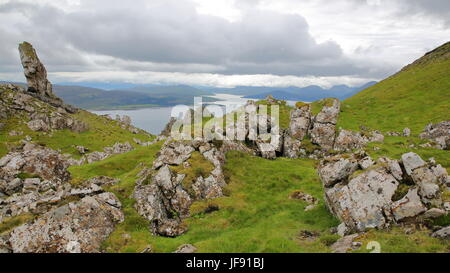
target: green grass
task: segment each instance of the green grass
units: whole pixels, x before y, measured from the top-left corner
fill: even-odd
[[[69,130],[56,130],[52,133],[38,132],[31,131],[24,122],[28,121],[23,117],[17,117],[4,121],[0,121],[6,125],[0,132],[0,157],[6,155],[10,148],[20,144],[20,140],[24,139],[27,135],[31,137],[33,141],[40,144],[56,150],[61,150],[61,152],[71,154],[78,159],[81,156],[75,148],[76,144],[88,148],[90,152],[97,151],[103,151],[104,147],[113,145],[117,142],[123,143],[128,141],[132,145],[136,147],[139,146],[132,140],[135,138],[144,142],[152,140],[154,137],[143,131],[138,134],[134,134],[127,130],[122,129],[117,121],[111,120],[107,118],[93,114],[83,110],[73,115],[73,117],[86,123],[89,125],[89,130],[82,133],[76,133]],[[22,131],[24,135],[16,136],[9,136],[9,132],[13,130],[18,131]]]
[[[183,187],[189,192],[193,194],[192,185],[198,177],[202,176],[203,178],[207,178],[214,169],[214,165],[204,157],[201,153],[196,151],[192,153],[190,158],[187,162],[189,163],[191,167],[185,169],[183,165],[177,166],[172,166],[171,169],[179,174],[185,174],[185,178],[183,180]]]
[[[341,115],[339,120],[338,127],[356,130],[362,125],[383,131],[402,131],[405,127],[409,127],[413,134],[419,134],[429,122],[435,123],[450,119],[450,98],[449,94],[450,86],[450,43],[439,48],[438,53],[430,54],[400,72],[348,99],[343,102]]]
[[[275,161],[271,161],[249,156],[238,152],[230,152],[227,156],[227,161],[225,171],[229,183],[226,189],[227,196],[213,200],[195,202],[192,206],[192,212],[193,216],[185,221],[189,229],[187,233],[176,238],[168,238],[152,235],[148,229],[148,222],[141,218],[132,207],[133,201],[128,198],[134,187],[135,176],[139,169],[134,169],[119,176],[123,180],[111,190],[119,196],[125,207],[126,220],[116,230],[104,244],[104,249],[111,252],[140,252],[149,245],[157,252],[173,252],[180,244],[189,243],[195,245],[199,252],[327,252],[329,243],[337,240],[336,236],[328,234],[329,228],[338,224],[337,220],[329,214],[322,201],[315,210],[303,212],[307,204],[302,201],[289,199],[290,194],[296,190],[300,190],[322,200],[322,193],[321,186],[314,167],[314,160],[297,160],[279,159]],[[321,235],[316,241],[302,240],[297,236],[301,230],[319,231]],[[209,213],[204,212],[211,207],[220,209]],[[146,164],[151,164],[147,158]],[[125,234],[131,235],[129,239]]]
[[[434,238],[430,236],[430,231],[417,229],[411,234],[406,234],[404,228],[396,227],[389,230],[380,231],[376,230],[372,230],[363,235],[358,241],[362,242],[362,248],[353,252],[360,253],[367,253],[372,251],[374,249],[368,249],[368,243],[373,242],[378,242],[380,245],[380,249],[381,253],[448,253],[450,250],[450,244],[445,240]]]
[[[375,160],[381,157],[388,157],[392,159],[400,159],[402,155],[411,151],[418,154],[422,159],[427,160],[433,157],[439,165],[440,164],[450,172],[450,152],[445,150],[440,150],[432,148],[422,148],[418,145],[428,142],[415,137],[396,137],[386,136],[384,142],[385,143],[369,143],[366,149],[370,156]],[[376,151],[374,149],[376,147],[380,149]],[[410,145],[414,145],[414,148],[411,148]]]

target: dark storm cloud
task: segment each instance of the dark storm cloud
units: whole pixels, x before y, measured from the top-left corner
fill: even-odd
[[[450,0],[400,0],[401,4],[405,8],[400,11],[400,13],[405,15],[412,14],[416,14],[425,16],[441,20],[445,23],[446,26],[450,26]]]
[[[85,54],[112,56],[123,61],[122,66],[133,67],[124,63],[128,61],[148,62],[152,64],[151,69],[157,69],[157,64],[189,65],[184,68],[184,72],[199,72],[195,65],[211,65],[224,74],[249,73],[265,73],[283,75],[329,75],[333,76],[365,74],[369,73],[367,69],[359,67],[343,54],[339,45],[334,42],[317,43],[309,33],[308,25],[304,18],[298,15],[289,15],[268,11],[246,9],[240,21],[231,22],[219,17],[198,14],[193,3],[189,1],[149,1],[137,0],[125,5],[123,1],[111,0],[90,1],[82,0],[80,7],[73,11],[68,12],[51,5],[27,4],[15,1],[0,5],[0,14],[20,14],[27,19],[14,25],[15,33],[3,33],[6,41],[0,48],[0,55],[9,55],[14,51],[21,40],[28,40],[34,44],[51,68],[67,71],[93,69],[97,61]],[[0,26],[0,32],[7,32],[7,28]],[[114,67],[119,70],[124,67]]]

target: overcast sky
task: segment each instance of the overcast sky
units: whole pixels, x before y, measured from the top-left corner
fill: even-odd
[[[436,47],[450,40],[450,0],[220,0],[22,0],[0,0],[0,80],[24,81],[17,49],[19,42],[26,40],[33,44],[46,67],[53,82],[91,82],[172,83],[229,87],[240,85],[265,86],[301,86],[316,84],[326,87],[337,84],[359,85],[371,80],[381,80]]]

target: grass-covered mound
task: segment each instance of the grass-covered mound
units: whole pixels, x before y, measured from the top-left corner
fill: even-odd
[[[28,120],[24,117],[17,117],[0,121],[4,126],[0,131],[0,157],[6,155],[11,148],[20,144],[20,141],[28,135],[35,142],[56,150],[61,150],[62,153],[68,153],[78,157],[80,156],[75,147],[77,144],[88,148],[90,152],[97,151],[103,151],[104,147],[113,145],[117,142],[123,143],[127,141],[134,146],[137,146],[133,140],[135,138],[144,142],[149,141],[155,137],[143,131],[138,134],[133,134],[128,130],[122,129],[117,121],[93,114],[87,111],[82,110],[77,113],[72,115],[72,117],[88,124],[89,130],[82,133],[78,133],[67,130],[54,130],[52,133],[38,132],[31,131],[26,124]],[[22,134],[15,136],[10,136],[10,131],[22,132]]]
[[[348,99],[343,102],[341,113],[338,126],[348,129],[356,130],[361,125],[384,131],[399,131],[408,126],[415,135],[421,132],[427,124],[431,122],[435,123],[450,119],[450,43],[447,43],[426,55],[396,74]]]

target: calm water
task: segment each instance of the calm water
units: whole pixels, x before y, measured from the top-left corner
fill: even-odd
[[[153,134],[158,135],[164,128],[170,119],[171,116],[176,117],[182,115],[189,107],[156,107],[154,108],[149,108],[134,110],[120,110],[98,111],[91,111],[94,113],[100,115],[108,115],[113,118],[116,118],[116,114],[121,116],[126,115],[131,117],[133,125]],[[243,98],[240,96],[225,94],[215,94],[213,97],[221,100],[210,104],[216,105],[216,107],[212,106],[208,107],[208,110],[216,116],[220,116],[226,113],[233,111],[237,108],[245,105],[248,99]],[[288,105],[295,105],[294,101],[288,101]],[[224,111],[223,106],[225,106],[226,111]]]
[[[117,115],[124,116],[122,115],[127,115],[131,117],[133,125],[156,135],[162,131],[172,116],[176,117],[183,113],[187,110],[187,107],[156,107],[154,108],[149,108],[134,110],[118,110],[96,111],[91,111],[94,113],[100,115],[108,115],[114,119]],[[216,107],[207,108],[212,112],[217,116],[218,116],[224,112],[219,106],[220,105],[226,106],[227,112],[231,111],[245,104],[247,100],[239,96],[224,94],[217,94],[212,97],[222,100],[211,104],[219,105]]]

